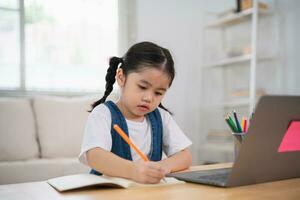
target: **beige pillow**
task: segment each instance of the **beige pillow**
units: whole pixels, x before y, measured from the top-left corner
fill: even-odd
[[[39,154],[38,149],[38,145],[36,137],[35,122],[30,100],[25,98],[0,98],[0,161],[9,161],[24,160],[28,159],[37,158]]]
[[[74,98],[52,97],[39,97],[34,99],[34,109],[36,113],[38,134],[41,148],[41,156],[45,158],[68,157],[77,157],[80,152],[80,149],[86,121],[89,113],[87,112],[90,108],[90,105],[96,100],[93,98],[86,98],[78,97]]]

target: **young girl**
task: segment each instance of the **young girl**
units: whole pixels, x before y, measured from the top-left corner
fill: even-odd
[[[175,122],[167,109],[162,106],[161,102],[168,89],[171,85],[175,75],[174,65],[172,57],[168,50],[153,43],[147,42],[142,42],[132,46],[127,52],[123,58],[113,57],[110,60],[106,76],[106,89],[103,97],[92,105],[92,111],[89,116],[87,122],[81,152],[79,159],[82,163],[89,165],[92,169],[91,173],[98,175],[104,174],[111,176],[127,178],[142,183],[158,183],[168,173],[185,169],[191,165],[191,155],[188,148],[192,143],[184,134]],[[120,137],[116,131],[112,128],[114,124],[118,124],[121,128],[130,138],[135,145],[149,158],[150,162],[144,162],[134,150]],[[115,103],[105,100],[113,89],[113,85],[116,79],[120,89],[120,99]],[[162,152],[166,152],[167,158],[162,160]]]

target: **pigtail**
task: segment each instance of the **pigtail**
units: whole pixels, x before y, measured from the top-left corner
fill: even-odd
[[[109,96],[113,89],[113,84],[114,84],[116,80],[115,78],[116,74],[119,64],[123,64],[123,59],[118,57],[111,57],[109,61],[109,68],[107,69],[107,73],[105,78],[106,82],[104,95],[102,98],[95,102],[91,105],[92,109],[88,112],[90,112],[98,105],[105,102],[107,97]]]
[[[170,113],[172,115],[174,114],[166,108],[160,103],[158,107],[159,107]]]

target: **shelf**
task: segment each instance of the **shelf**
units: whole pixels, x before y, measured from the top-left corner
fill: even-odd
[[[202,150],[206,149],[204,150],[213,150],[226,152],[233,153],[233,150],[234,146],[233,142],[224,141],[222,142],[210,142],[206,141],[206,143],[198,148],[198,150],[202,151]],[[222,145],[219,144],[221,143]]]
[[[277,90],[279,87],[272,82],[280,84],[283,80],[277,80],[280,76],[281,54],[278,48],[283,45],[278,43],[281,41],[280,34],[272,34],[272,32],[276,33],[280,33],[281,23],[277,23],[276,19],[280,21],[276,3],[266,2],[260,2],[266,5],[264,9],[257,0],[254,1],[255,7],[236,13],[228,9],[224,10],[219,13],[215,13],[209,12],[204,18],[205,22],[204,26],[203,43],[203,62],[200,66],[203,86],[202,93],[203,100],[199,110],[203,122],[201,128],[206,136],[206,141],[201,141],[203,145],[200,145],[197,149],[199,153],[198,161],[203,163],[226,162],[234,160],[234,151],[233,136],[222,132],[223,128],[230,133],[230,131],[224,119],[224,115],[234,109],[238,110],[244,116],[250,116],[258,100],[261,96]],[[267,80],[263,79],[268,76]]]
[[[244,55],[238,56],[224,59],[216,62],[204,65],[204,68],[212,68],[216,67],[227,66],[241,63],[246,62],[250,62],[251,60],[252,55],[250,54],[246,54]],[[260,61],[268,61],[273,60],[277,58],[277,56],[271,56],[267,57],[258,57],[257,60]]]
[[[205,68],[209,68],[214,67],[223,66],[232,64],[236,64],[248,61],[250,61],[251,57],[251,54],[245,54],[247,55],[243,55],[229,58],[221,60],[217,62],[211,63],[204,66]]]
[[[255,9],[251,8],[240,12],[236,14],[232,14],[228,16],[218,19],[210,23],[205,27],[210,28],[215,28],[222,27],[224,26],[233,24],[239,22],[243,20],[245,20],[253,14],[254,10]],[[270,14],[270,12],[265,10],[259,10],[259,14]]]
[[[224,108],[241,107],[245,107],[250,105],[250,103],[249,98],[243,98],[245,99],[241,99],[227,102],[211,104],[206,104],[201,107],[207,108],[216,107]]]
[[[226,142],[220,143],[210,143],[208,142],[198,148],[197,147],[198,152],[199,158],[198,157],[200,163],[206,163],[225,162],[233,162],[234,160],[234,145],[231,141],[231,143]]]

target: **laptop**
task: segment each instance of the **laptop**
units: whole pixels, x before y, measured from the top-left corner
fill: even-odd
[[[249,128],[242,145],[241,145],[239,153],[232,167],[228,168],[204,170],[174,173],[167,175],[185,181],[195,183],[205,184],[223,187],[230,187],[246,185],[300,177],[300,96],[271,96],[267,95],[260,98],[258,102]]]

